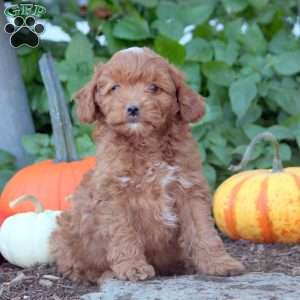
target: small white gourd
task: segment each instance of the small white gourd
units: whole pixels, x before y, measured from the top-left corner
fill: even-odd
[[[51,234],[57,225],[57,216],[62,212],[60,211],[44,210],[43,206],[34,196],[24,195],[10,202],[10,207],[12,208],[25,201],[31,201],[35,207],[35,212],[29,212],[21,213],[8,217],[3,223],[0,229],[0,251],[3,257],[10,263],[23,268],[30,267],[39,264],[49,264],[53,262],[53,258],[50,253],[49,248],[49,239]]]

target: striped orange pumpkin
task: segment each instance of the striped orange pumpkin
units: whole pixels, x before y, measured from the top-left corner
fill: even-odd
[[[242,162],[238,167],[234,167],[235,170],[239,169],[245,165],[248,161],[253,148],[256,143],[262,139],[268,140],[272,141],[276,151],[272,170],[268,170],[264,169],[241,172],[231,177],[221,184],[214,195],[213,210],[214,215],[217,225],[221,231],[233,239],[244,239],[258,242],[275,243],[273,242],[290,243],[295,243],[300,242],[300,167],[287,168],[283,169],[279,156],[279,145],[273,136],[269,133],[264,133],[257,136],[249,146]]]

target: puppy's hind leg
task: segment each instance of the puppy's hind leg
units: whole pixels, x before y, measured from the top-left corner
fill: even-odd
[[[182,223],[182,228],[180,240],[180,243],[183,250],[185,260],[194,266],[198,272],[210,275],[228,276],[240,274],[244,272],[244,266],[239,262],[231,257],[226,251],[222,241],[214,227],[214,224],[211,216],[210,197],[208,188],[202,184],[193,188],[193,192],[189,196],[185,203],[184,202],[180,208],[180,215]]]
[[[79,222],[72,222],[72,216],[70,211],[66,211],[61,214],[58,218],[58,227],[52,234],[50,240],[50,251],[54,257],[57,268],[59,272],[64,274],[64,276],[67,276],[72,280],[76,282],[88,281],[91,282],[96,282],[101,275],[101,271],[94,266],[87,262],[85,258],[84,252],[79,242],[80,240],[78,233],[79,231],[76,225]]]

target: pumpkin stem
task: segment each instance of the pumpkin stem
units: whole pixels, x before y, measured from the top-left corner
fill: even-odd
[[[235,165],[231,165],[228,169],[235,172],[245,168],[245,167],[248,163],[249,162],[254,148],[258,142],[262,141],[266,141],[271,142],[272,145],[274,150],[274,156],[272,168],[272,172],[281,172],[283,169],[282,161],[281,161],[279,149],[279,144],[277,140],[273,134],[269,132],[265,132],[258,134],[251,142],[248,146],[240,163],[241,164]]]
[[[24,202],[28,201],[32,202],[35,208],[35,212],[37,213],[41,213],[44,212],[44,207],[42,203],[34,196],[30,195],[23,195],[11,201],[10,200],[9,207],[13,209],[14,208],[20,204]]]
[[[49,109],[50,114],[56,153],[55,157],[55,161],[58,162],[64,161],[67,162],[71,161],[78,160],[78,157],[72,132],[72,126],[70,118],[68,111],[68,107],[66,102],[64,98],[64,92],[55,70],[54,63],[53,59],[50,53],[45,53],[47,54],[43,54],[39,62],[40,70],[45,87],[48,95]]]

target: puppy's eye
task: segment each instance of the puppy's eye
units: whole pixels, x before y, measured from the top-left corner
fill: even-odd
[[[111,87],[111,91],[113,91],[117,90],[120,86],[119,84],[116,84]]]
[[[152,83],[153,84],[151,84],[147,87],[147,91],[149,91],[149,92],[154,94],[157,93],[160,89],[157,85]]]

